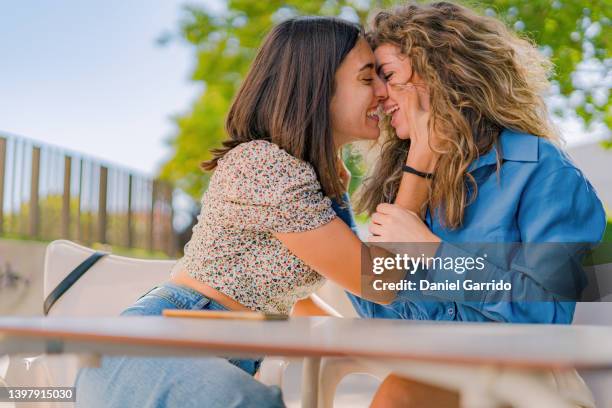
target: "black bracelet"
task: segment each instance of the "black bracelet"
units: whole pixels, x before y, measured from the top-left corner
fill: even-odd
[[[426,179],[433,179],[434,175],[433,173],[427,173],[419,171],[407,165],[403,165],[403,171],[409,173],[413,174]]]

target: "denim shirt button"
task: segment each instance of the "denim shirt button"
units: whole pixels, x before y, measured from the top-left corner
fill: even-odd
[[[447,310],[448,314],[450,315],[454,315],[455,311],[453,307],[449,307]]]

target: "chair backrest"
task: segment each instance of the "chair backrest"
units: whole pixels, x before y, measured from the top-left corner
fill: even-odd
[[[116,316],[133,303],[143,294],[154,286],[168,280],[175,268],[180,268],[180,263],[175,260],[145,260],[113,255],[111,254],[104,257],[97,262],[58,299],[49,311],[48,316],[84,316],[89,317]],[[14,367],[14,373],[21,373],[18,377],[28,377],[31,382],[35,377],[37,386],[72,386],[81,365],[80,356],[70,355],[47,355],[23,361]],[[43,292],[44,298],[76,267],[96,251],[66,240],[58,240],[50,243],[45,253]],[[15,384],[24,379],[15,379]],[[56,404],[57,407],[63,407],[67,405]]]
[[[343,288],[333,282],[328,280],[312,297],[313,301],[320,307],[332,315],[339,317],[359,317],[351,303]]]
[[[49,316],[115,316],[119,314],[153,286],[169,279],[171,272],[179,263],[175,260],[147,260],[124,257],[110,254],[104,257],[95,264],[69,289],[58,299],[49,312]],[[66,240],[58,240],[50,243],[47,248],[45,257],[43,290],[44,298],[78,265],[96,251]]]

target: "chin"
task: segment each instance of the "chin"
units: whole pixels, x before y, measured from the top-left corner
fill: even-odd
[[[399,139],[404,140],[408,140],[411,138],[410,135],[410,128],[407,123],[405,125],[402,120],[399,126],[397,123],[396,126],[391,126],[394,128],[396,137]]]
[[[396,133],[395,131],[397,138],[398,138],[402,140],[409,140],[410,138],[410,136],[408,132],[398,132],[396,129]]]

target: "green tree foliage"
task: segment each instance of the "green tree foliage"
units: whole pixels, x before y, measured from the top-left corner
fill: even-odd
[[[173,181],[196,199],[202,195],[208,176],[199,170],[199,164],[210,157],[209,149],[217,146],[224,137],[224,119],[230,103],[263,37],[273,24],[295,15],[338,15],[365,23],[372,10],[393,5],[398,2],[367,0],[300,0],[280,1],[228,0],[224,13],[214,13],[201,6],[186,6],[184,19],[180,22],[180,36],[194,47],[197,60],[192,79],[204,85],[203,90],[188,113],[175,118],[178,132],[169,142],[175,154],[162,168],[161,177]],[[502,19],[510,26],[530,37],[542,47],[543,52],[549,53],[556,66],[554,81],[558,83],[561,94],[569,96],[577,92],[579,102],[573,109],[588,122],[603,120],[610,127],[612,123],[612,108],[605,92],[604,101],[596,99],[590,89],[581,89],[572,77],[581,61],[591,59],[599,62],[604,75],[610,75],[610,19],[605,13],[612,8],[609,0],[485,0],[471,5],[482,12]],[[355,176],[359,176],[363,170],[357,161],[349,159],[348,164]]]

